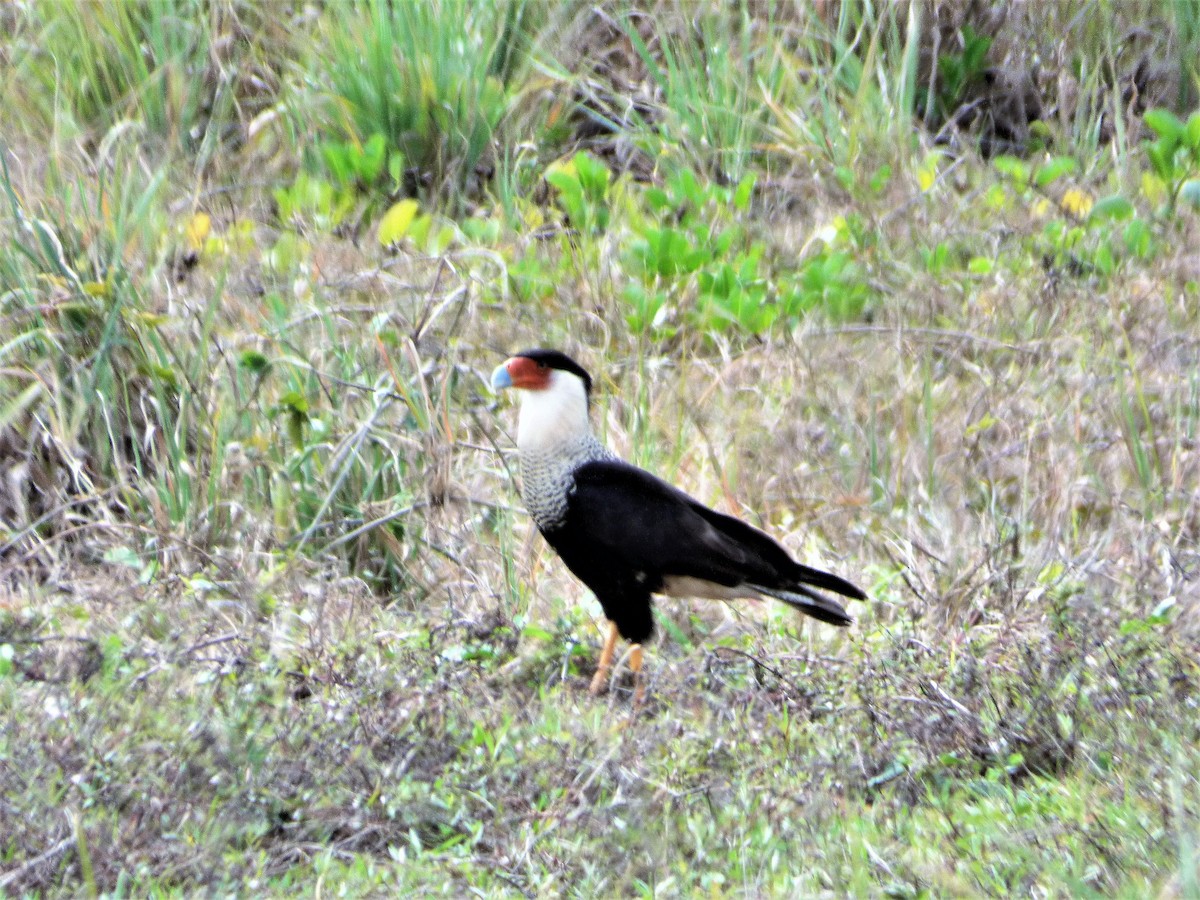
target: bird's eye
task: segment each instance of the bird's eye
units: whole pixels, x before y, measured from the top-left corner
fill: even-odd
[[[537,365],[539,369],[545,369],[549,366],[543,361],[539,361],[538,360]]]

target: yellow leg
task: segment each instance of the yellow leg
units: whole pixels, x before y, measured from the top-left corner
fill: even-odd
[[[589,692],[594,695],[602,693],[606,688],[616,644],[619,634],[616,624],[610,621],[608,634],[604,642],[600,656],[598,666],[589,688]]]
[[[645,699],[645,680],[642,674],[643,658],[643,648],[639,643],[631,647],[629,665],[635,680],[634,706],[639,706],[643,704]]]

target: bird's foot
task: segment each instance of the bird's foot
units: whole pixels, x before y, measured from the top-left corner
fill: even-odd
[[[631,647],[629,663],[634,679],[635,685],[633,701],[634,706],[639,708],[644,705],[646,696],[645,678],[642,671],[643,665],[643,648],[639,643]]]
[[[601,652],[596,671],[589,687],[589,694],[598,695],[604,693],[607,688],[609,677],[612,667],[612,662],[619,633],[616,623],[610,620],[608,631]]]

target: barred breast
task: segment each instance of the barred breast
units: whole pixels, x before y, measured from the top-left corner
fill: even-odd
[[[523,450],[520,454],[520,466],[522,478],[522,497],[529,513],[542,532],[553,530],[562,524],[567,512],[569,494],[573,486],[573,472],[587,462],[617,458],[593,436],[588,434],[572,444],[539,451]]]

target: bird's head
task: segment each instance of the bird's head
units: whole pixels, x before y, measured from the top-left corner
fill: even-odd
[[[559,351],[543,349],[532,349],[516,354],[494,370],[491,379],[492,390],[515,388],[521,392],[521,408],[518,429],[518,446],[522,451],[539,449],[588,434],[590,430],[587,416],[592,380],[588,373],[574,360]]]
[[[562,386],[559,374],[577,379],[582,385],[585,397],[590,395],[592,381],[590,375],[574,360],[565,354],[555,350],[541,349],[532,349],[518,353],[496,368],[492,373],[491,384],[493,389],[515,388],[527,391],[539,391],[552,390]]]

